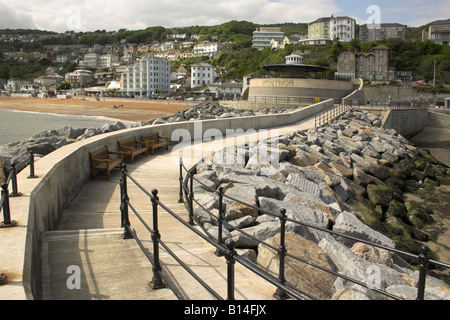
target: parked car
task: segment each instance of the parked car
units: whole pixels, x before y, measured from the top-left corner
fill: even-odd
[[[428,85],[428,82],[430,82],[426,79],[422,79],[424,80],[420,80],[415,83],[418,85]]]

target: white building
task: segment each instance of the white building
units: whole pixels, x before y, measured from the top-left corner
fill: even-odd
[[[215,75],[214,67],[209,64],[202,62],[198,63],[196,63],[191,65],[191,88],[202,87],[209,84],[213,84],[214,83]]]
[[[102,55],[95,53],[89,53],[84,56],[84,60],[80,61],[80,66],[84,67],[95,68],[109,68],[120,65],[119,64],[119,59],[118,55],[112,54],[106,54]]]
[[[275,41],[282,42],[285,36],[284,32],[281,31],[281,28],[277,27],[262,27],[253,32],[253,47],[258,49],[259,50],[263,50],[263,49],[271,47],[271,40],[274,39]]]
[[[119,66],[119,56],[114,54],[104,54],[106,55],[101,55],[100,58],[98,67],[101,68],[109,68]]]
[[[194,56],[212,56],[216,54],[223,46],[222,44],[209,42],[199,44],[195,45],[193,50]]]
[[[127,68],[122,74],[121,79],[122,89],[122,93],[128,96],[132,95],[137,96],[145,96],[149,97],[155,94],[170,91],[170,63],[165,59],[149,55],[144,57],[136,63],[129,66]]]
[[[285,63],[288,64],[295,64],[299,65],[303,63],[303,57],[299,55],[293,54],[290,55],[285,57]]]
[[[332,40],[338,39],[342,42],[349,42],[355,38],[356,26],[356,20],[352,18],[348,17],[337,17],[331,16],[329,28],[330,36]]]
[[[93,68],[97,68],[100,59],[100,55],[96,53],[89,53],[84,56],[84,60],[80,61],[80,66],[85,67]]]

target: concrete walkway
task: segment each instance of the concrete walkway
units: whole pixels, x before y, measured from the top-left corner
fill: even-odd
[[[58,225],[58,230],[47,232],[42,236],[42,249],[43,299],[118,299],[122,300],[137,299],[153,300],[190,299],[208,300],[214,298],[161,248],[161,261],[164,275],[173,291],[169,287],[154,291],[149,285],[153,275],[151,265],[134,239],[124,240],[121,236],[124,230],[120,228],[120,199],[119,180],[121,175],[119,170],[114,171],[110,181],[102,180],[91,181],[85,185],[71,204],[66,208]],[[148,191],[157,189],[160,201],[188,222],[188,216],[184,205],[179,203],[179,156],[183,157],[186,167],[190,168],[198,159],[194,158],[189,162],[190,155],[207,156],[211,151],[221,149],[232,141],[233,137],[226,140],[194,144],[176,153],[173,146],[169,151],[159,150],[153,155],[137,157],[134,164],[128,164],[128,172]],[[210,286],[223,298],[227,299],[227,265],[224,257],[217,257],[214,253],[216,249],[159,208],[159,230],[163,241]],[[273,299],[274,287],[240,265],[236,262],[235,289],[235,298],[240,300]],[[149,198],[130,181],[128,187],[130,202],[151,228],[152,226],[152,206]],[[130,209],[131,225],[149,253],[153,254],[153,245],[149,234]],[[269,135],[276,135],[293,132],[314,127],[314,117],[293,125],[268,130]],[[249,136],[250,140],[259,139],[258,132]]]

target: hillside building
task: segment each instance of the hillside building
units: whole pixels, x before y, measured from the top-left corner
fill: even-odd
[[[191,65],[191,88],[193,88],[202,87],[206,85],[213,84],[216,76],[214,69],[214,67],[208,63],[200,62],[201,63],[196,63]]]
[[[379,28],[372,28],[366,24],[360,26],[359,34],[359,38],[361,42],[370,42],[378,40],[392,39],[395,38],[405,40],[406,34],[407,26],[396,23],[384,23],[380,24]]]
[[[424,28],[422,30],[422,41],[427,40],[425,39],[430,39],[437,44],[446,45],[450,45],[450,19],[445,20],[438,20],[433,22],[429,24]]]
[[[166,92],[166,93],[170,92],[170,63],[165,59],[150,55],[142,57],[142,59],[126,68],[121,77],[121,91],[123,95],[130,96],[143,96],[150,97],[155,94]]]
[[[341,78],[360,78],[372,81],[387,81],[393,79],[392,71],[389,67],[389,48],[385,46],[381,45],[372,49],[372,52],[367,53],[346,51],[342,52],[338,57],[338,63],[336,77]]]
[[[285,35],[281,30],[281,28],[277,27],[262,27],[257,29],[257,30],[253,32],[253,47],[259,50],[262,50],[266,48],[270,48],[271,46],[271,41],[272,39],[280,43],[282,43],[284,39]]]

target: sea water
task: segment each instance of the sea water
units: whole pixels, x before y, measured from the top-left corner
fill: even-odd
[[[105,117],[81,116],[51,114],[32,112],[5,110],[0,110],[0,145],[4,145],[10,143],[24,141],[31,137],[32,135],[46,131],[61,128],[69,124],[73,129],[83,128],[100,127],[107,123],[115,123],[119,121],[126,123],[127,121],[118,120]]]

